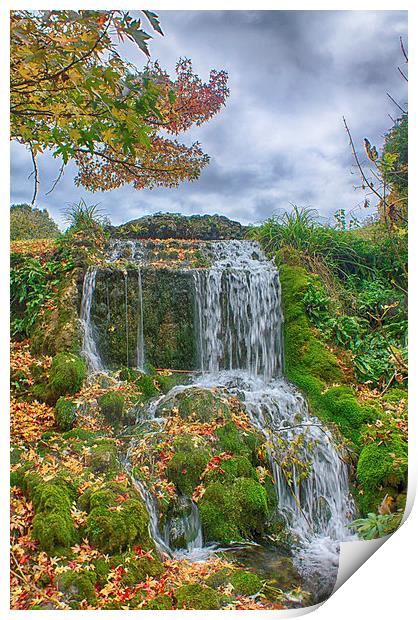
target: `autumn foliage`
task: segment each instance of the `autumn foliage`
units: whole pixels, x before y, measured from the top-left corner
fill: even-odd
[[[188,147],[174,138],[194,125],[199,126],[214,116],[225,103],[228,93],[226,72],[212,70],[206,84],[193,72],[191,61],[184,58],[177,63],[175,80],[156,63],[149,63],[142,71],[125,61],[118,52],[117,42],[129,40],[137,44],[142,51],[149,55],[147,41],[152,37],[143,30],[141,20],[120,11],[12,11],[11,16],[11,138],[27,146],[32,153],[35,175],[34,200],[39,182],[36,161],[37,155],[48,150],[63,161],[59,179],[66,164],[72,159],[78,167],[76,183],[90,190],[109,190],[130,182],[136,189],[160,186],[176,187],[180,181],[196,179],[209,160],[197,141]],[[155,14],[144,12],[152,28],[163,34]]]

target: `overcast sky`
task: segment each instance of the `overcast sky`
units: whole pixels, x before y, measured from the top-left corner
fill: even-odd
[[[57,174],[59,163],[47,154],[39,158],[40,179],[41,183],[37,206],[47,209],[62,226],[62,211],[66,204],[83,198],[90,204],[99,203],[115,225],[153,212],[210,213],[224,214],[243,223],[259,222],[278,210],[289,209],[291,204],[315,208],[324,216],[329,216],[342,207],[348,212],[365,199],[363,193],[353,187],[358,184],[342,119],[345,115],[356,143],[361,149],[364,136],[380,148],[385,133],[392,124],[388,114],[395,118],[401,113],[387,96],[387,91],[402,105],[406,105],[407,86],[397,70],[398,65],[405,70],[399,44],[399,36],[407,43],[407,12],[400,11],[160,11],[159,15],[165,36],[156,35],[150,46],[152,57],[171,73],[179,56],[192,58],[194,70],[206,81],[211,68],[227,70],[229,77],[230,96],[221,112],[206,124],[180,137],[186,144],[198,139],[212,159],[197,182],[181,184],[178,189],[136,190],[129,186],[108,192],[89,193],[73,184],[74,169],[70,164],[54,192],[45,196]],[[23,146],[12,143],[11,203],[30,202],[33,189],[29,154]],[[140,68],[144,63],[144,56],[132,46],[124,46],[126,56]],[[365,216],[364,209],[356,215]]]

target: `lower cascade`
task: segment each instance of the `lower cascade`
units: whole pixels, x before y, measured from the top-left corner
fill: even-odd
[[[337,572],[340,542],[354,538],[348,527],[355,514],[355,506],[349,490],[349,470],[347,458],[330,431],[316,418],[310,415],[306,401],[300,392],[283,377],[283,323],[281,307],[279,274],[271,261],[266,259],[257,243],[246,241],[220,241],[205,244],[203,250],[208,259],[209,268],[190,268],[195,294],[194,323],[197,372],[190,383],[174,387],[165,395],[155,399],[138,414],[137,425],[149,424],[158,431],[164,421],[160,413],[172,398],[192,387],[218,391],[228,397],[237,397],[254,425],[264,436],[277,499],[277,514],[291,533],[295,542],[293,553],[295,563],[308,580],[314,578],[329,595],[335,582]],[[186,495],[179,495],[175,513],[167,517],[164,523],[159,523],[157,505],[152,490],[135,476],[130,457],[137,440],[133,438],[126,459],[126,465],[148,509],[151,533],[161,553],[198,560],[220,549],[220,545],[204,540],[198,504]],[[136,270],[136,289],[138,293],[136,308],[136,367],[143,370],[148,358],[144,334],[147,320],[143,298],[145,291],[142,271],[144,254],[141,250],[141,242],[111,243],[109,263],[117,261],[121,251],[128,254]],[[94,297],[96,270],[89,268],[84,280],[81,316],[84,338],[84,353],[92,371],[103,370],[100,354],[95,341],[96,330],[91,318],[92,301]],[[129,280],[125,273],[123,282],[124,289],[127,354],[129,345],[128,294]]]

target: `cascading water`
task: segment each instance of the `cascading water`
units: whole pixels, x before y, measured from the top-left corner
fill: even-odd
[[[253,423],[266,437],[278,501],[278,513],[298,541],[295,559],[305,574],[318,577],[325,591],[332,589],[338,568],[339,542],[352,538],[348,526],[353,517],[355,508],[349,492],[348,467],[330,432],[315,418],[310,416],[305,399],[283,376],[282,314],[279,276],[274,264],[266,259],[257,243],[248,241],[220,241],[202,244],[202,249],[211,264],[210,269],[193,269],[196,310],[195,335],[202,375],[193,381],[193,385],[220,389],[241,399]],[[135,482],[148,508],[152,534],[160,551],[194,558],[205,557],[209,550],[204,548],[198,508],[192,503],[182,517],[167,522],[160,532],[156,503],[151,493],[141,481]],[[118,241],[111,245],[108,262],[113,262],[124,257],[136,264],[138,271],[138,320],[136,362],[139,369],[144,367],[144,327],[141,268],[144,263],[144,250],[140,241]],[[97,270],[90,268],[85,275],[81,316],[84,332],[84,352],[92,370],[100,370],[102,366],[95,342],[90,314]],[[172,551],[171,541],[180,531],[187,541],[181,551]],[[158,407],[154,401],[140,416],[157,423],[155,416]],[[175,387],[162,399],[169,398],[189,386]],[[285,461],[290,447],[298,465]],[[127,313],[127,293],[128,281],[125,276],[125,301]]]
[[[91,309],[95,285],[97,269],[93,267],[89,267],[86,272],[84,279],[82,297],[80,316],[80,321],[83,333],[83,338],[82,351],[87,362],[90,372],[99,372],[103,370],[101,358],[97,348],[94,336],[94,331],[91,319]]]
[[[220,241],[212,244],[211,251],[214,261],[209,270],[196,270],[195,276],[198,327],[201,370],[213,373],[223,369],[242,369],[254,376],[261,375],[267,379],[282,372],[282,362],[280,284],[277,271],[272,264],[266,260],[256,242],[244,241]]]

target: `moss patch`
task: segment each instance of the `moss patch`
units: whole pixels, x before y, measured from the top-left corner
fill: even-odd
[[[89,513],[87,519],[86,536],[91,543],[104,553],[116,554],[122,552],[131,546],[138,545],[145,549],[154,549],[154,544],[149,533],[149,518],[145,505],[136,493],[128,490],[124,487],[115,483],[108,483],[105,487],[89,494],[87,505],[89,509]]]
[[[49,382],[47,387],[52,397],[56,400],[61,396],[74,394],[80,390],[84,379],[86,375],[86,365],[83,359],[71,353],[59,353],[53,358],[49,375]]]
[[[76,412],[77,408],[76,404],[69,400],[67,400],[63,397],[60,397],[57,402],[55,408],[55,416],[56,424],[59,430],[65,432],[69,431],[75,426],[76,422]]]
[[[75,572],[77,571],[70,570],[58,576],[55,581],[56,586],[66,595],[70,602],[74,601],[78,603],[85,600],[91,605],[96,604],[96,594],[94,586],[96,582],[96,574],[92,571],[86,570]]]
[[[217,541],[223,543],[228,543],[251,538],[255,535],[262,533],[268,511],[267,494],[263,486],[255,480],[247,478],[237,478],[232,484],[217,482],[209,484],[203,497],[199,504],[203,530],[206,541]]]
[[[101,396],[98,400],[99,407],[101,412],[107,421],[111,424],[117,424],[121,423],[122,418],[123,414],[124,404],[124,397],[122,393],[118,391],[109,391]]]
[[[177,606],[179,609],[200,610],[198,609],[204,610],[219,609],[221,605],[221,599],[218,593],[210,587],[197,584],[191,584],[182,586],[174,591],[174,596],[177,602]]]

